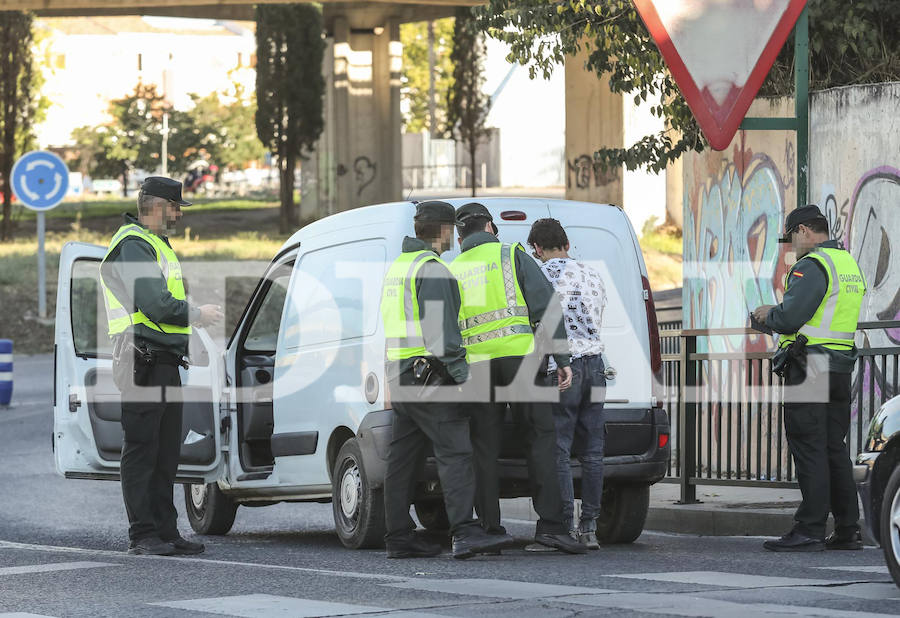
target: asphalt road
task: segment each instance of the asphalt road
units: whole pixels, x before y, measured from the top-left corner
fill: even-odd
[[[204,537],[208,552],[196,558],[155,558],[126,556],[126,520],[118,483],[65,480],[54,472],[50,443],[52,416],[49,403],[52,364],[47,357],[17,358],[15,406],[0,410],[0,616],[242,616],[246,617],[360,615],[422,616],[652,616],[855,616],[900,615],[900,592],[890,580],[879,549],[811,554],[775,554],[762,550],[760,538],[686,536],[647,532],[633,545],[606,547],[584,556],[524,552],[532,524],[508,520],[510,530],[522,545],[501,555],[456,562],[447,554],[428,560],[387,560],[381,551],[349,551],[340,545],[333,531],[330,505],[285,504],[261,508],[240,508],[233,531],[225,537]],[[182,529],[187,537],[190,530],[182,513]]]

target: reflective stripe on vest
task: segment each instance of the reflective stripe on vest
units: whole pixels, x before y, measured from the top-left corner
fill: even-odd
[[[459,324],[469,363],[510,356],[523,356],[534,350],[534,338],[527,307],[516,277],[515,262],[516,245],[503,244],[490,242],[480,245],[462,253],[451,263],[451,271],[457,279],[462,300],[459,315]]]
[[[433,260],[443,263],[434,252],[426,250],[402,253],[392,264],[386,274],[383,287],[381,309],[386,341],[386,355],[389,360],[397,360],[427,355],[419,319],[419,306],[414,294],[414,281],[419,269],[426,263]]]
[[[129,237],[138,237],[149,243],[155,250],[157,262],[164,277],[169,291],[176,300],[185,300],[186,296],[183,283],[180,264],[173,250],[158,236],[137,224],[125,224],[114,235],[104,259],[104,262],[120,242]],[[101,271],[101,285],[103,289],[108,321],[108,332],[110,336],[123,332],[133,325],[141,324],[153,330],[167,334],[191,334],[192,330],[190,326],[182,326],[153,322],[140,310],[130,313],[103,280]]]
[[[807,345],[817,345],[838,349],[846,349],[853,346],[859,314],[866,288],[865,280],[855,260],[848,251],[841,249],[818,248],[805,256],[822,264],[827,274],[827,286],[826,293],[814,315],[796,334],[783,335],[779,339],[779,346],[783,347],[796,339],[798,333],[807,336]],[[791,282],[790,277],[797,265],[795,264],[789,272],[785,280],[786,290]]]

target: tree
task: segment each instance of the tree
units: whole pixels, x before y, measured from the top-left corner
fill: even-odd
[[[255,94],[245,93],[243,87],[236,81],[231,92],[217,92],[201,98],[193,95],[194,106],[187,113],[194,126],[199,128],[198,135],[203,135],[203,139],[195,146],[204,149],[209,153],[211,160],[221,167],[234,168],[241,168],[249,161],[261,159],[265,156],[265,148],[259,139],[253,126],[256,109]]]
[[[324,127],[323,110],[324,79],[322,75],[322,65],[325,45],[322,30],[322,20],[319,8],[312,4],[262,5],[256,7],[257,32],[257,69],[256,84],[257,98],[256,127],[259,138],[278,158],[281,202],[280,225],[282,233],[287,233],[298,225],[299,219],[293,198],[295,169],[297,159],[305,160],[314,147]]]
[[[463,144],[470,156],[470,173],[472,196],[476,196],[476,163],[475,156],[478,145],[488,136],[489,132],[485,125],[489,104],[489,97],[483,92],[484,76],[483,63],[486,52],[486,45],[469,8],[457,8],[451,56],[453,67],[453,83],[448,93],[448,128],[454,137]]]
[[[431,121],[429,110],[430,97],[429,60],[429,50],[427,28],[429,22],[418,22],[402,24],[400,28],[400,35],[403,48],[403,87],[402,94],[408,105],[404,118],[404,130],[409,133],[418,133],[427,130],[437,135],[447,123],[447,94],[452,83],[453,67],[450,57],[454,21],[452,17],[433,21],[434,43],[434,54],[435,118]]]
[[[12,232],[12,188],[10,180],[11,170],[18,156],[33,148],[34,143],[33,126],[40,120],[47,103],[39,94],[42,78],[40,71],[36,70],[33,52],[34,38],[32,29],[33,17],[31,13],[16,11],[0,11],[0,179],[3,183],[2,188],[3,219],[0,228],[0,240],[8,240]]]
[[[155,85],[138,83],[134,92],[121,99],[110,101],[110,112],[113,121],[109,126],[109,133],[107,158],[118,163],[123,186],[123,196],[127,196],[128,177],[131,169],[136,168],[151,170],[158,168],[161,146],[161,137],[163,114],[170,109],[162,96],[158,93]]]
[[[688,150],[702,151],[706,143],[696,123],[631,0],[608,0],[604,2],[531,0],[489,0],[488,5],[475,10],[480,28],[512,46],[508,59],[528,66],[532,79],[539,73],[548,78],[554,67],[583,49],[590,53],[585,67],[608,79],[611,91],[633,96],[636,104],[656,95],[662,103],[651,106],[650,113],[666,120],[667,130],[643,138],[628,148],[602,148],[594,153],[595,161],[604,169],[625,165],[630,171],[642,165],[652,171],[660,171]],[[893,0],[872,0],[864,3],[841,0],[809,0],[811,88],[820,88],[900,79],[900,56],[896,32],[900,31],[900,3]],[[791,39],[782,51],[775,66],[761,90],[761,94],[788,94],[793,92],[793,45]]]

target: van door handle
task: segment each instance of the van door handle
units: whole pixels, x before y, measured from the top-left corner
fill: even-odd
[[[69,404],[69,411],[74,414],[79,407],[80,407],[82,402],[78,398],[77,393],[71,393],[68,398]]]

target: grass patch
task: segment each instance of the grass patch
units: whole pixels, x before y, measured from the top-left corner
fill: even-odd
[[[117,216],[124,212],[136,210],[136,198],[118,199],[76,202],[64,202],[55,208],[45,213],[47,219],[73,219],[80,215],[81,219]],[[186,208],[186,212],[194,213],[227,210],[231,211],[252,210],[263,208],[275,208],[279,205],[277,201],[244,199],[238,198],[219,199],[207,198],[196,198],[191,206]],[[14,206],[15,213],[14,218],[22,220],[32,220],[36,218],[37,213],[21,206]]]

